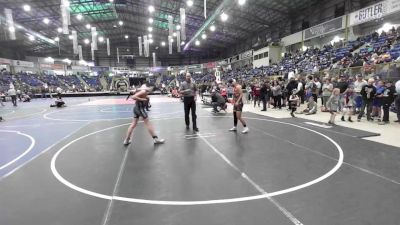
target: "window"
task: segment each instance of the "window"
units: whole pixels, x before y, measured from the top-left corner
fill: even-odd
[[[258,60],[259,59],[257,54],[256,56],[255,54],[254,59],[254,60]]]
[[[265,52],[264,54],[264,58],[267,57],[268,57],[268,52]]]

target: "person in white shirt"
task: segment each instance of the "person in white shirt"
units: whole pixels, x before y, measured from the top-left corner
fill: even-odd
[[[15,89],[13,88],[12,88],[8,90],[8,94],[11,98],[12,102],[14,106],[17,106],[17,93]]]
[[[356,81],[354,83],[354,90],[356,99],[355,100],[355,104],[354,109],[357,113],[361,108],[362,104],[362,100],[361,91],[363,86],[367,85],[367,83],[363,78],[361,74],[358,74],[357,77]]]

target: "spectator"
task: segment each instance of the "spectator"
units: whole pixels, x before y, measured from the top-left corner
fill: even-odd
[[[390,107],[394,100],[394,96],[396,92],[395,88],[391,80],[386,81],[386,85],[385,89],[383,93],[382,99],[383,113],[383,117],[382,122],[378,123],[381,125],[384,125],[389,123],[389,111]]]
[[[296,112],[299,100],[300,100],[299,96],[297,94],[297,90],[295,89],[291,91],[293,92],[292,93],[289,98],[289,103],[291,106],[291,111],[290,115],[294,118],[295,117],[294,112]]]
[[[256,84],[253,89],[253,94],[254,106],[255,108],[257,103],[258,107],[260,107],[260,92],[261,88],[260,88],[259,84]]]
[[[328,100],[332,94],[333,89],[333,85],[330,81],[330,78],[326,78],[324,84],[322,86],[322,101],[323,107],[322,111],[325,112],[327,112],[327,104],[326,104]]]
[[[14,88],[10,88],[8,91],[8,95],[12,98],[11,99],[13,106],[15,106],[16,108],[17,104],[17,93],[15,89]]]
[[[357,77],[356,81],[354,83],[354,91],[356,96],[354,109],[355,111],[355,113],[359,113],[360,110],[362,105],[362,100],[361,91],[364,86],[368,84],[367,83],[363,78],[361,74],[358,74]]]
[[[340,103],[341,105],[340,96],[340,90],[339,88],[335,88],[332,93],[331,97],[328,99],[327,103],[327,107],[328,107],[331,114],[330,120],[329,120],[328,124],[334,125],[335,123],[335,119],[337,114],[341,108]]]
[[[368,80],[368,84],[362,87],[361,94],[363,101],[362,106],[359,114],[358,117],[357,121],[360,122],[365,112],[365,108],[367,108],[367,120],[370,121],[372,120],[371,116],[373,99],[374,99],[376,93],[376,89],[374,85],[375,80],[372,78]]]
[[[394,121],[400,124],[400,80],[398,81],[397,81],[395,85],[397,96],[395,102],[396,109],[397,115],[397,119],[398,120]]]
[[[385,84],[381,80],[377,82],[376,89],[376,93],[373,102],[372,116],[372,120],[375,120],[373,119],[377,118],[378,122],[381,122],[381,116],[382,104],[383,104],[382,100],[385,89]]]
[[[348,120],[349,122],[353,122],[351,118],[351,117],[353,114],[353,109],[355,105],[355,102],[356,94],[355,94],[353,86],[350,86],[344,95],[344,107],[341,119],[343,121],[345,121],[345,117],[346,113],[348,116]]]
[[[260,90],[260,94],[261,100],[263,104],[263,109],[260,111],[267,111],[267,101],[268,101],[270,97],[268,91],[269,87],[268,89],[267,84],[268,86],[267,82],[264,82]]]
[[[274,107],[276,110],[277,106],[280,110],[281,109],[282,99],[282,89],[279,83],[275,80],[273,83],[272,88],[271,88],[273,96],[274,102]]]

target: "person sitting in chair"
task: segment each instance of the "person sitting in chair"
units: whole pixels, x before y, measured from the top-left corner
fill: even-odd
[[[215,113],[219,112],[218,107],[220,107],[222,111],[223,109],[225,112],[227,107],[225,98],[218,92],[215,89],[211,94],[212,104],[213,108],[213,112]]]

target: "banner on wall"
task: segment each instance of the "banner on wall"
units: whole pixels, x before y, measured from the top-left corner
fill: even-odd
[[[0,58],[0,64],[6,64],[11,65],[12,64],[12,60],[3,58]]]
[[[363,23],[373,20],[378,19],[393,13],[400,11],[400,0],[387,0],[385,1],[379,2],[377,3],[356,11],[349,14],[349,26],[352,26]]]
[[[345,23],[344,16],[342,16],[318,25],[312,27],[305,30],[304,31],[304,40],[312,39],[313,38],[330,33],[335,31],[340,30],[345,28]]]
[[[241,54],[241,58],[240,56],[241,60],[243,60],[248,59],[253,57],[253,50],[248,50],[250,51],[247,51]]]
[[[13,60],[12,63],[13,66],[20,67],[27,67],[32,68],[34,67],[34,63],[33,62],[23,61],[17,60]]]
[[[203,68],[208,69],[212,69],[216,67],[217,65],[217,63],[215,62],[209,62],[204,64],[203,63]]]

